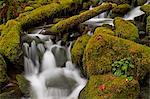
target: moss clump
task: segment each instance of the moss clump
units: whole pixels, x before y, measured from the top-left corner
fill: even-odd
[[[132,0],[105,0],[106,2],[110,2],[118,4],[130,4]]]
[[[150,16],[147,17],[147,18],[146,31],[149,36],[150,36]]]
[[[142,6],[140,5],[144,5],[147,1],[148,0],[135,0],[137,1],[137,5]]]
[[[128,81],[126,78],[122,77],[116,77],[111,74],[107,74],[105,75],[101,75],[91,76],[88,83],[85,88],[84,88],[80,94],[79,99],[136,99],[139,93],[140,87],[139,89],[139,84],[137,80]]]
[[[18,54],[20,53],[18,53],[20,50],[20,34],[21,30],[20,25],[17,21],[11,20],[10,19],[4,27],[2,31],[2,33],[0,37],[0,53],[5,56],[11,61],[15,61],[13,60],[18,58]]]
[[[115,30],[114,30],[117,36],[118,34],[118,36],[121,35],[120,37],[126,39],[133,40],[134,41],[139,37],[138,33],[138,29],[135,25],[128,21],[121,19],[123,18],[117,17],[116,19],[115,17],[113,24],[114,22],[115,28]]]
[[[148,15],[150,15],[150,4],[145,5],[141,6],[141,10],[143,11]]]
[[[6,73],[7,69],[6,71],[6,64],[2,56],[0,54],[0,86],[2,86],[2,83],[3,85],[6,81],[7,83],[8,77]]]
[[[120,5],[119,5],[113,8],[111,14],[110,15],[111,17],[122,16],[128,12],[131,8],[132,7],[128,4],[122,4]]]
[[[131,57],[132,63],[135,67],[135,68],[130,71],[130,75],[133,75],[135,79],[141,80],[146,74],[146,73],[150,71],[150,52],[150,48],[146,46],[141,45],[129,40],[127,40],[110,35],[103,32],[99,32],[94,34],[89,41],[84,52],[83,61],[84,70],[88,76],[110,72],[112,70],[112,66],[111,65],[116,61],[125,58]]]
[[[30,6],[26,6],[24,10],[25,11],[32,11],[34,8]]]
[[[17,75],[16,77],[18,85],[22,93],[25,97],[29,97],[30,95],[30,86],[29,81],[26,80],[23,75]]]
[[[81,13],[78,15],[73,16],[65,20],[59,22],[50,28],[50,32],[53,33],[63,33],[65,31],[70,29],[71,28],[72,28],[77,25],[95,16],[103,12],[112,8],[111,4],[107,3],[101,5],[97,7],[96,7],[91,10],[86,11],[82,13]]]
[[[106,27],[99,27],[95,29],[94,34],[96,34],[100,32],[104,33],[105,34],[115,35],[115,33],[110,29]]]
[[[78,66],[82,66],[82,61],[84,50],[90,38],[90,36],[86,34],[84,35],[83,35],[77,39],[74,45],[73,46],[72,51],[71,49],[72,58],[73,62]]]

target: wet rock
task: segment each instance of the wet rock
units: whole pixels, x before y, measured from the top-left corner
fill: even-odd
[[[150,15],[150,4],[145,5],[141,6],[141,10],[143,11],[148,15]]]
[[[85,88],[84,88],[80,94],[79,99],[136,99],[139,93],[140,87],[139,89],[139,84],[137,80],[128,81],[126,78],[120,77],[116,77],[111,74],[104,74],[106,75],[101,75],[91,76],[88,83]]]
[[[130,22],[123,19],[119,17],[117,17],[116,19],[115,17],[113,24],[114,22],[115,27],[115,31],[114,29],[116,35],[120,36],[118,35],[120,35],[121,38],[132,40],[134,41],[139,38],[138,32],[138,28],[133,24]]]
[[[28,80],[26,80],[26,79],[23,75],[19,75],[19,73],[16,77],[18,86],[19,86],[19,88],[21,91],[24,97],[29,97],[30,95],[30,85]]]
[[[74,45],[73,46],[72,51],[71,49],[72,58],[73,62],[78,66],[81,67],[82,70],[82,60],[84,52],[84,50],[90,38],[90,36],[86,34],[82,35],[80,38],[79,36],[77,40],[76,40]]]
[[[4,83],[6,83],[8,81],[8,77],[6,71],[7,73],[7,69],[5,61],[1,55],[0,56],[0,90]],[[1,89],[0,91],[1,93]]]
[[[21,99],[21,95],[19,89],[17,88],[12,90],[11,90],[7,92],[1,93],[0,95],[0,99]]]
[[[146,0],[136,0],[138,6],[140,6],[146,3],[148,1]]]
[[[117,16],[124,16],[131,8],[132,7],[128,4],[121,4],[113,8],[110,14],[110,17],[113,18]]]
[[[87,76],[95,75],[100,74],[111,72],[112,67],[112,63],[116,61],[124,58],[131,57],[132,63],[135,67],[135,68],[130,71],[131,75],[134,75],[134,78],[140,80],[150,71],[150,52],[150,48],[146,46],[141,45],[129,40],[127,40],[114,36],[110,35],[107,33],[106,33],[99,31],[99,32],[94,34],[89,41],[84,52],[83,59],[84,72],[86,72]]]

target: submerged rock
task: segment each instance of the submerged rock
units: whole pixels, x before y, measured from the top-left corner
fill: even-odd
[[[129,40],[127,40],[110,35],[107,33],[101,32],[101,31],[98,33],[96,33],[92,36],[87,45],[85,51],[83,58],[84,61],[83,62],[84,70],[88,76],[100,74],[111,72],[112,66],[110,65],[116,61],[124,58],[131,57],[132,63],[135,67],[135,68],[130,70],[130,74],[135,76],[133,77],[139,80],[141,80],[150,70],[150,49],[149,47],[141,45]]]
[[[119,17],[117,17],[116,19],[115,17],[113,24],[114,22],[115,27],[115,31],[114,29],[116,35],[117,35],[122,38],[132,40],[134,41],[139,38],[138,32],[138,28],[133,24],[130,22],[123,19]]]
[[[82,60],[84,52],[84,50],[90,38],[90,36],[86,34],[84,36],[83,34],[80,38],[79,36],[77,40],[76,40],[74,45],[73,46],[72,51],[71,49],[72,59],[73,61],[77,66],[82,67]]]
[[[85,88],[84,88],[80,94],[79,99],[136,99],[139,93],[140,87],[139,89],[139,84],[137,80],[128,81],[124,76],[124,78],[122,77],[116,77],[111,74],[104,74],[106,75],[101,75],[91,76],[88,83]]]
[[[1,55],[0,56],[0,88],[1,88],[2,85],[8,81],[8,77],[6,71],[7,73],[7,69],[5,61]],[[0,89],[0,93],[1,93],[1,89]]]

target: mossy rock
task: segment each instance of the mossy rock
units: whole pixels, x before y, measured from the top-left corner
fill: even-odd
[[[138,33],[138,29],[135,25],[130,22],[123,19],[119,17],[116,17],[113,22],[115,26],[115,30],[114,30],[117,36],[118,35],[122,35],[119,37],[123,37],[122,38],[131,40],[136,41],[139,37]]]
[[[128,4],[123,4],[119,5],[113,8],[111,12],[110,16],[113,18],[117,16],[122,16],[128,12],[131,8],[132,7]]]
[[[150,36],[150,16],[147,17],[147,18],[146,31],[149,36]]]
[[[110,2],[118,4],[131,4],[131,1],[133,0],[105,0],[106,2]]]
[[[79,98],[80,99],[136,99],[139,93],[139,89],[140,90],[138,81],[133,79],[132,81],[128,81],[126,78],[120,77],[115,77],[114,75],[110,74],[107,74],[103,75],[99,75],[91,76],[89,80],[87,85],[86,86],[81,92]]]
[[[75,42],[71,51],[72,57],[73,62],[78,66],[81,67],[82,65],[82,60],[84,52],[84,50],[90,38],[90,36],[86,34],[84,36],[83,34],[80,38],[79,36],[78,38]]]
[[[32,11],[34,8],[30,6],[26,6],[24,10],[25,11]]]
[[[21,91],[24,97],[29,97],[30,95],[30,84],[28,80],[26,80],[26,78],[22,75],[18,75],[20,74],[16,75],[17,85],[18,83],[19,88]]]
[[[143,11],[148,15],[150,15],[150,4],[145,5],[141,6],[141,10]]]
[[[125,58],[131,57],[132,63],[135,67],[135,68],[130,70],[130,75],[133,75],[135,79],[141,80],[150,70],[150,48],[146,46],[138,44],[132,41],[124,39],[114,36],[108,34],[100,31],[99,33],[95,33],[91,38],[88,43],[84,52],[83,59],[83,65],[84,71],[88,77],[92,75],[102,74],[104,73],[111,72],[112,70],[112,65],[114,62],[119,60]]]
[[[20,25],[17,21],[13,20],[9,20],[5,26],[4,27],[2,31],[2,33],[0,37],[0,53],[6,57],[11,61],[13,61],[19,58],[18,55],[19,57],[19,53],[21,52],[20,48],[21,50],[20,45],[20,35],[21,29]]]
[[[6,82],[8,81],[8,77],[6,71],[7,73],[7,67],[5,61],[1,55],[0,56],[0,86],[1,86]]]
[[[138,6],[140,6],[146,3],[148,1],[146,0],[136,0]]]
[[[10,90],[9,92],[5,92],[0,94],[0,99],[21,99],[21,95],[19,89],[20,88],[15,88],[17,89]]]

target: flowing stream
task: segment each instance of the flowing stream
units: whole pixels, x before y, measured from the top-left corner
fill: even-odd
[[[78,99],[78,96],[80,92],[85,86],[87,81],[86,80],[80,76],[80,73],[78,69],[76,69],[74,64],[72,63],[71,58],[70,50],[71,46],[71,42],[69,47],[62,46],[60,45],[61,41],[57,42],[57,44],[53,44],[52,40],[50,39],[46,41],[44,41],[44,44],[40,43],[38,44],[34,41],[31,42],[31,44],[25,43],[23,44],[25,56],[24,57],[25,75],[26,79],[27,79],[30,81],[32,92],[31,98],[36,99]],[[44,38],[42,34],[42,36],[37,34],[35,34],[36,36],[39,36],[39,38]],[[29,36],[33,36],[33,34]]]
[[[24,43],[23,46],[25,55],[24,56],[25,76],[30,82],[32,91],[31,92],[31,98],[36,99],[78,99],[79,94],[81,90],[86,86],[87,80],[81,77],[81,73],[80,72],[75,66],[72,62],[71,58],[71,54],[70,51],[72,43],[71,44],[71,41],[69,46],[61,46],[61,41],[58,41],[55,45],[50,38],[50,36],[44,35],[39,34],[41,30],[42,29],[36,30],[31,34],[26,34],[31,37],[40,39],[43,43],[38,43],[34,41],[30,43]],[[104,24],[108,24],[113,25],[113,19],[106,17],[107,13],[105,12],[83,23],[84,24],[92,25],[97,26]],[[140,5],[132,10],[124,16],[124,19],[129,20],[134,20],[134,18],[143,14],[144,14],[144,12],[140,10]],[[148,1],[146,4],[150,3]],[[89,8],[92,9],[92,6]]]

